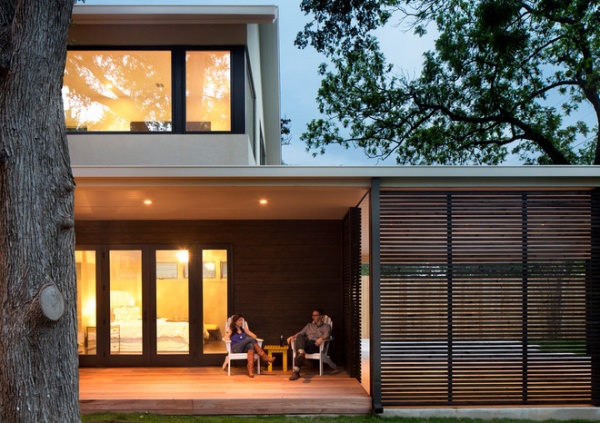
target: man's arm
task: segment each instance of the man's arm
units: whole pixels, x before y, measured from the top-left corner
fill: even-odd
[[[331,331],[331,327],[327,324],[322,324],[324,325],[320,328],[319,333],[320,336],[315,340],[315,344],[316,346],[320,346],[324,341],[330,338]]]
[[[291,344],[291,342],[299,336],[302,335],[306,335],[307,329],[309,326],[309,324],[307,324],[301,331],[287,338],[287,343],[290,344]]]

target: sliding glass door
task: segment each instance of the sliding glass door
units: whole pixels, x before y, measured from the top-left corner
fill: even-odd
[[[78,294],[78,323],[80,363],[84,365],[126,365],[130,366],[191,365],[214,365],[224,358],[225,348],[222,338],[226,332],[229,286],[229,249],[194,246],[187,248],[164,246],[115,247],[76,251]]]
[[[189,272],[189,250],[185,249],[177,250],[162,250],[155,250],[155,263],[153,300],[155,307],[155,330],[153,337],[157,355],[190,354],[190,305],[189,301],[190,295]]]
[[[109,253],[110,285],[109,299],[110,319],[110,355],[124,356],[129,355],[142,355],[144,351],[144,321],[142,313],[146,313],[144,306],[144,300],[142,278],[142,250],[111,250]]]
[[[202,296],[203,346],[202,348],[203,354],[225,354],[226,350],[225,345],[222,339],[226,332],[226,327],[228,304],[227,300],[228,298],[228,251],[225,249],[202,249]]]

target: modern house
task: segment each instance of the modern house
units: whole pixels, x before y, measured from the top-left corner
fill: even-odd
[[[585,406],[597,417],[600,395],[600,167],[281,167],[278,8],[270,6],[77,6],[74,10],[63,92],[71,161],[76,182],[75,201],[80,365],[103,367],[219,366],[226,350],[221,340],[227,317],[235,312],[245,315],[253,331],[272,344],[302,328],[314,308],[323,308],[333,320],[336,338],[329,351],[333,361],[347,370],[349,377],[358,379],[373,399],[373,409],[485,406]]]

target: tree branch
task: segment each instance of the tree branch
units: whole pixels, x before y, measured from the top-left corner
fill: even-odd
[[[542,88],[531,93],[530,99],[533,99],[556,88],[563,86],[568,86],[575,85],[581,87],[581,81],[573,80],[566,80],[564,81],[559,81]]]
[[[504,123],[513,125],[519,128],[523,131],[522,139],[532,141],[538,144],[543,151],[548,155],[554,164],[570,164],[567,159],[554,145],[551,141],[527,124],[507,114],[503,114],[494,116],[474,117],[457,114],[445,106],[433,104],[419,104],[416,97],[415,101],[419,107],[440,112],[454,122],[461,122],[475,124],[483,124],[493,122]]]

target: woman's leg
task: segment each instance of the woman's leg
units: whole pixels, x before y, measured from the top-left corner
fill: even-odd
[[[253,345],[257,342],[254,338],[247,338],[243,341],[239,342],[232,348],[232,352],[237,353],[241,353],[253,350],[254,349]]]
[[[269,357],[265,352],[259,345],[260,344],[256,343],[254,345],[254,349],[259,356],[268,363],[272,363],[275,361],[275,357]]]
[[[239,342],[232,348],[232,352],[237,353],[247,353],[247,362],[248,376],[252,378],[254,377],[254,369],[253,371],[254,363],[254,345],[257,341],[253,338],[247,338],[243,341]]]

